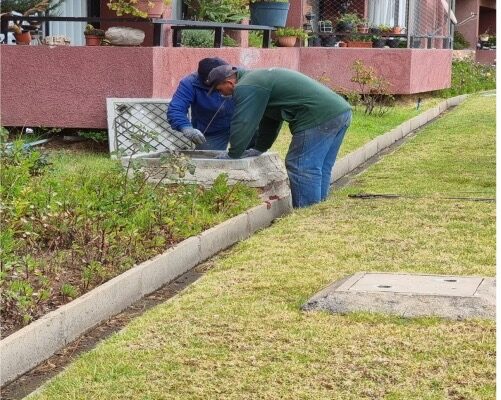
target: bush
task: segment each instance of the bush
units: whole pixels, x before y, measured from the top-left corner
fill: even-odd
[[[181,42],[182,46],[187,47],[210,48],[214,47],[214,32],[209,30],[184,30],[182,33],[182,38]]]
[[[455,30],[454,32],[453,45],[453,49],[456,50],[462,50],[468,48],[469,48],[470,44],[458,30]]]
[[[451,88],[445,89],[435,92],[435,94],[441,97],[451,97],[463,94],[493,89],[496,89],[496,72],[495,67],[480,64],[470,60],[458,60],[452,62],[452,77]]]

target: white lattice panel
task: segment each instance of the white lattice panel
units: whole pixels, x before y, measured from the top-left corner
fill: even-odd
[[[154,152],[172,150],[176,151],[180,150],[193,149],[194,145],[184,137],[182,133],[172,128],[167,121],[166,112],[170,99],[145,99],[123,98],[107,98],[107,105],[109,145],[110,151],[115,158],[118,152],[121,157],[133,155],[138,156]]]

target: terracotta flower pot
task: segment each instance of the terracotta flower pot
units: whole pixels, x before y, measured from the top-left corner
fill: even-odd
[[[297,37],[295,36],[282,36],[277,38],[278,43],[280,47],[294,47],[296,43],[297,39]]]
[[[164,0],[139,0],[137,4],[137,8],[147,13],[149,18],[160,18],[165,10],[165,5],[163,1]],[[153,3],[153,7],[149,7],[149,3]]]
[[[398,26],[396,26],[392,28],[392,33],[395,34],[400,34],[402,31],[402,27]]]
[[[340,41],[338,44],[339,47],[348,47],[347,43],[345,42]]]
[[[102,38],[101,36],[91,35],[85,35],[86,45],[87,46],[100,46],[101,44]]]
[[[14,36],[16,40],[16,43],[22,45],[29,45],[31,41],[31,35],[29,31],[25,31],[27,32],[18,33],[14,33]]]

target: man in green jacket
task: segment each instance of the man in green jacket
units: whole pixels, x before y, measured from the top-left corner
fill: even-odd
[[[331,173],[339,148],[351,121],[351,107],[343,98],[322,84],[296,71],[280,68],[241,70],[229,65],[223,65],[213,69],[209,75],[207,83],[211,86],[211,90],[217,90],[223,95],[228,96],[232,95],[235,102],[235,108],[230,127],[230,149],[221,158],[236,158],[259,155],[270,148],[279,134],[283,121],[288,121],[292,139],[285,162],[291,186],[292,202],[294,207],[304,207],[325,200],[329,192]],[[258,132],[254,148],[246,150],[257,129]]]

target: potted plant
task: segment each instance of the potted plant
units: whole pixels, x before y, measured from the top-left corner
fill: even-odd
[[[374,48],[382,48],[385,46],[386,42],[386,40],[377,35],[373,35],[375,36],[372,36],[372,43]]]
[[[355,34],[356,35],[351,35],[347,40],[347,47],[372,48],[372,38],[369,36],[367,36]]]
[[[264,0],[251,0],[250,7],[250,23],[256,25],[261,25],[279,27],[285,27],[289,8],[289,0],[274,0],[270,1]]]
[[[342,32],[351,32],[355,30],[358,25],[362,22],[361,18],[355,13],[347,13],[342,15],[337,19],[336,26],[336,30]]]
[[[308,35],[303,29],[299,28],[287,27],[279,28],[275,31],[275,35],[277,39],[278,45],[281,47],[294,47],[296,43],[298,38],[302,39],[306,39]]]
[[[339,41],[338,43],[338,47],[348,47],[346,42],[342,41]]]
[[[391,33],[393,28],[387,25],[383,24],[382,24],[378,26],[379,30],[380,30],[381,34],[389,34]]]
[[[161,18],[166,6],[170,5],[171,0],[109,0],[107,4],[108,8],[116,13],[117,16],[128,15],[136,16],[142,18]]]
[[[489,28],[487,28],[487,29],[483,34],[479,35],[479,38],[481,42],[488,42],[489,40]]]
[[[401,34],[404,28],[399,26],[395,26],[391,28],[393,29],[392,30],[391,33],[396,34]]]
[[[324,33],[331,33],[333,30],[333,26],[331,21],[329,20],[322,20],[318,22],[319,32]]]
[[[372,26],[369,28],[369,32],[374,35],[379,35],[381,34],[381,30],[379,26]]]
[[[87,46],[100,46],[103,39],[105,35],[105,31],[103,30],[94,28],[94,26],[90,24],[87,24],[85,30],[84,29],[84,34]]]
[[[64,0],[2,0],[0,3],[0,16],[9,15],[35,16],[41,13],[48,13],[58,7]],[[39,25],[37,24],[20,21],[15,21],[10,23],[7,29],[13,32],[17,44],[30,44],[31,40],[31,31],[39,29]]]
[[[337,37],[334,35],[324,35],[321,39],[321,43],[323,47],[335,47],[337,42]]]
[[[358,23],[357,28],[358,33],[364,33],[364,34],[369,32],[369,28],[368,23],[366,19],[360,19],[360,22]]]

